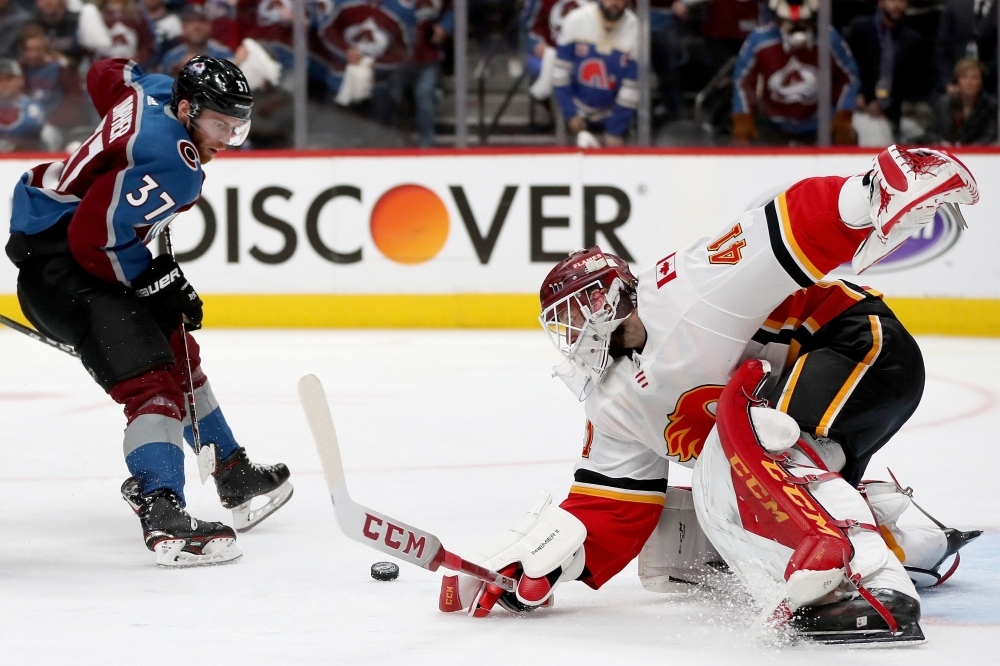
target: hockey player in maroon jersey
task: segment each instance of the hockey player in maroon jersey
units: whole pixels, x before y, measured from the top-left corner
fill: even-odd
[[[746,212],[714,238],[701,238],[683,251],[668,254],[635,277],[623,260],[594,248],[572,254],[549,273],[541,289],[542,323],[567,361],[554,370],[586,407],[585,445],[569,495],[558,507],[538,500],[521,524],[477,553],[477,562],[520,581],[514,594],[472,579],[445,577],[441,610],[465,608],[482,617],[497,603],[515,612],[547,605],[558,582],[575,579],[598,589],[638,555],[645,587],[667,591],[711,579],[724,564],[774,618],[813,639],[831,642],[920,641],[919,597],[895,549],[889,550],[876,525],[892,529],[908,498],[894,486],[873,488],[867,503],[855,488],[869,459],[911,416],[922,394],[924,377],[919,347],[876,293],[841,281],[823,282],[824,276],[848,260],[859,273],[887,255],[916,230],[931,221],[940,205],[975,204],[979,193],[970,171],[946,152],[889,147],[863,176],[804,179],[763,207]],[[938,531],[914,535],[915,555],[942,559],[978,534]],[[694,491],[667,487],[668,461],[694,467]]]
[[[124,455],[130,474],[121,492],[140,519],[146,544],[163,567],[222,563],[240,557],[233,529],[220,523],[197,521],[184,510],[183,439],[194,442],[184,392],[194,391],[202,441],[215,456],[215,485],[224,507],[232,509],[237,531],[248,530],[285,503],[293,493],[285,465],[262,466],[251,463],[229,428],[201,365],[198,345],[188,332],[202,327],[202,301],[170,254],[153,257],[146,247],[179,213],[192,207],[200,195],[203,179],[202,165],[230,145],[239,145],[249,130],[252,97],[242,72],[229,62],[199,55],[188,62],[175,81],[163,75],[145,75],[133,61],[99,60],[88,72],[88,91],[103,120],[90,138],[66,160],[38,165],[25,174],[15,188],[8,256],[18,268],[18,297],[25,316],[43,333],[75,348],[89,374],[125,411]],[[267,499],[262,506],[250,508],[254,498]]]

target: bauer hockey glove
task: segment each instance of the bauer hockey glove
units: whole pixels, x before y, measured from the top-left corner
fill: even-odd
[[[182,320],[186,330],[191,331],[201,329],[203,314],[203,303],[197,293],[187,280],[173,257],[169,255],[160,255],[152,260],[149,266],[132,281],[132,286],[136,295],[146,306],[152,316],[164,331],[174,330]]]
[[[512,593],[499,587],[465,575],[443,577],[439,605],[440,611],[451,612],[466,609],[475,617],[486,617],[497,603],[510,612],[520,613],[551,605],[555,587],[561,582],[578,578],[583,571],[585,563],[584,542],[586,538],[586,527],[576,517],[552,503],[551,495],[542,492],[526,515],[504,535],[483,548],[471,559],[481,565],[515,579],[518,585]]]

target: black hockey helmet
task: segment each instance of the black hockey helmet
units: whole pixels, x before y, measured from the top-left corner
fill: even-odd
[[[231,62],[203,55],[199,55],[192,58],[180,71],[173,85],[171,107],[176,114],[180,100],[188,100],[192,106],[190,115],[194,119],[206,108],[240,120],[249,120],[253,101],[253,97],[246,79],[241,70]]]

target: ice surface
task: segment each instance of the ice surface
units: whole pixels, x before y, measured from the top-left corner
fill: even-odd
[[[120,450],[124,417],[74,360],[14,332],[0,332],[0,408],[4,425],[0,461],[0,661],[6,664],[228,663],[233,664],[617,664],[621,663],[800,664],[983,664],[1000,662],[1000,500],[997,495],[1000,340],[920,338],[929,371],[924,402],[909,424],[869,466],[869,477],[883,477],[887,464],[924,507],[950,526],[987,529],[987,533],[964,551],[963,565],[949,583],[924,596],[926,646],[886,650],[777,646],[751,632],[752,613],[723,598],[650,594],[641,588],[633,564],[597,593],[577,583],[559,587],[556,609],[519,618],[500,611],[482,621],[436,611],[439,576],[404,564],[398,581],[386,584],[369,578],[369,566],[383,556],[345,538],[338,530],[295,390],[298,377],[313,372],[323,380],[338,428],[352,494],[356,500],[436,533],[450,550],[467,554],[518,518],[541,488],[565,497],[583,434],[582,408],[548,371],[559,359],[541,334],[531,332],[201,331],[204,364],[234,431],[255,461],[288,463],[297,492],[287,506],[238,541],[245,558],[230,566],[179,571],[161,570],[142,543],[139,523],[117,492],[127,473]],[[193,455],[188,457],[187,497],[195,517],[231,521],[210,488],[199,485]],[[684,485],[690,474],[675,467],[671,482]]]

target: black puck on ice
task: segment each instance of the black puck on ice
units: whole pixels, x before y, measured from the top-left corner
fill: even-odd
[[[378,562],[372,565],[370,570],[372,578],[381,581],[392,581],[399,577],[399,568],[396,564],[384,561],[382,562]]]

